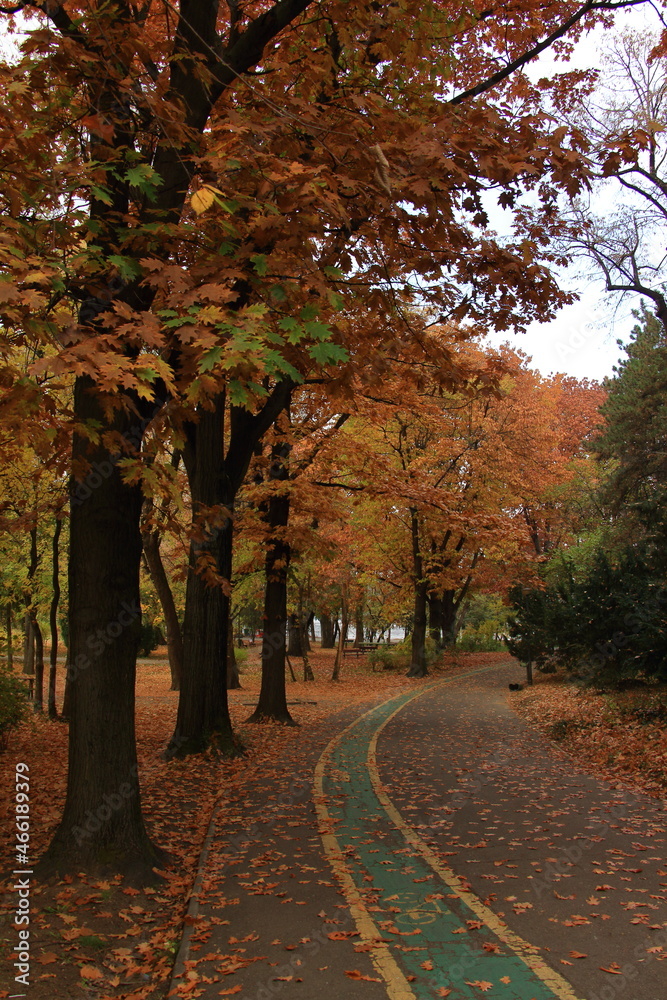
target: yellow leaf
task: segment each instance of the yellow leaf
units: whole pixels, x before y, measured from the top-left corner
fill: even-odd
[[[215,200],[215,193],[209,186],[204,186],[194,192],[190,200],[191,206],[197,215],[201,214],[213,204]]]

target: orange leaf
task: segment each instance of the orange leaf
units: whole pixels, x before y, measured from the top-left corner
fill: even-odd
[[[231,995],[240,992],[242,988],[240,984],[235,985],[235,986],[219,991],[219,996]]]
[[[382,982],[381,978],[377,978],[362,974],[360,971],[355,969],[356,970],[345,970],[345,975],[349,978],[354,980],[358,980],[372,982]]]
[[[80,969],[80,977],[92,980],[98,980],[104,978],[104,974],[96,967],[92,965],[83,965]]]

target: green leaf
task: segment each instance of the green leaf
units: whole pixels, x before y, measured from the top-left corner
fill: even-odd
[[[340,346],[330,343],[318,343],[309,347],[308,352],[313,359],[319,364],[324,365],[341,363],[347,361],[349,357],[348,352]]]
[[[140,164],[139,165],[129,168],[125,174],[125,178],[131,186],[137,188],[148,197],[151,201],[155,200],[158,185],[161,183],[161,178],[153,169],[149,164]]]
[[[212,370],[221,360],[223,355],[223,348],[220,346],[214,346],[207,351],[201,358],[198,366],[200,372],[204,372]]]
[[[262,254],[251,255],[250,259],[254,266],[255,271],[260,277],[264,277],[266,275],[268,266],[266,255]]]
[[[95,199],[107,205],[112,205],[112,199],[108,190],[92,184],[90,188],[91,193]]]
[[[304,329],[308,336],[317,341],[323,341],[331,339],[332,333],[331,328],[326,324],[316,321],[304,323]]]
[[[109,263],[113,264],[119,271],[122,278],[127,280],[131,280],[141,275],[142,272],[139,264],[135,259],[118,255],[110,255],[107,259]]]
[[[279,327],[286,335],[287,342],[291,344],[298,344],[303,338],[303,329],[299,323],[292,317],[284,316],[279,322]]]

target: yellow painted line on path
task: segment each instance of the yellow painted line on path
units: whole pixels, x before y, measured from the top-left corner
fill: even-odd
[[[390,1000],[417,1000],[407,980],[392,955],[388,946],[382,939],[382,933],[372,918],[357,888],[333,830],[333,821],[327,807],[324,786],[325,771],[335,747],[360,721],[375,712],[379,705],[360,716],[329,742],[319,760],[314,772],[315,806],[322,841],[327,859],[340,883],[363,942],[372,946],[369,954],[375,968],[385,981]]]
[[[460,878],[438,858],[436,854],[404,819],[387,794],[381,781],[377,765],[377,739],[389,722],[409,704],[429,691],[438,684],[448,684],[457,678],[438,681],[424,688],[402,704],[380,724],[370,741],[367,756],[367,766],[374,792],[391,821],[401,832],[410,845],[417,850],[443,881],[476,915],[495,935],[517,954],[560,1000],[579,1000],[569,983],[554,970],[549,967],[536,952],[535,948],[510,929],[499,916],[484,904],[478,896],[466,889]]]

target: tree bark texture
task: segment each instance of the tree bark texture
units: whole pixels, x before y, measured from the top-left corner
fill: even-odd
[[[363,602],[361,602],[355,606],[355,632],[354,645],[360,645],[364,643],[364,609]]]
[[[140,517],[142,501],[141,486],[124,484],[116,459],[101,443],[92,446],[87,439],[75,434],[73,448],[75,466],[90,462],[91,473],[79,483],[72,479],[70,491],[69,632],[69,776],[63,817],[43,862],[46,868],[128,871],[146,878],[163,857],[148,838],[142,817],[135,738],[134,707],[136,660],[139,643],[141,616],[139,574],[141,552]],[[142,430],[128,414],[118,411],[112,419],[103,414],[90,378],[83,376],[76,380],[74,406],[79,422],[98,421],[128,439],[140,440]]]
[[[59,574],[60,572],[59,545],[62,528],[62,517],[58,516],[56,520],[52,542],[52,595],[49,620],[50,630],[50,646],[48,692],[48,717],[55,720],[58,716],[56,701],[57,660],[58,648],[58,621],[57,617],[61,591]]]
[[[344,584],[341,589],[341,624],[338,639],[336,655],[331,680],[338,682],[342,665],[345,640],[347,636],[348,622],[348,608],[347,589]]]
[[[234,643],[234,637],[233,620],[230,619],[228,626],[227,643],[227,678],[226,685],[228,690],[241,689],[240,677]]]
[[[425,677],[428,673],[425,644],[427,627],[427,609],[428,581],[424,579],[423,559],[420,546],[420,528],[417,510],[411,507],[411,531],[414,583],[414,602],[413,625],[411,643],[411,661],[407,676],[414,677]]]
[[[219,396],[213,410],[201,410],[199,423],[190,428],[190,439],[184,453],[192,500],[194,533],[190,548],[183,633],[184,648],[183,669],[176,727],[167,752],[170,757],[202,752],[212,743],[225,753],[233,751],[233,738],[227,698],[227,645],[230,611],[230,582],[232,573],[233,507],[235,493],[224,464],[224,445],[225,399]],[[220,578],[220,582],[212,582],[211,573]]]
[[[11,602],[8,602],[6,606],[6,625],[7,647],[7,664],[10,671],[13,670],[13,631],[12,627],[13,623],[13,610]]]
[[[321,634],[321,649],[333,649],[335,646],[334,631],[334,627],[332,619],[330,615],[323,613],[319,615]]]
[[[160,534],[158,530],[151,529],[142,532],[143,549],[148,569],[164,615],[167,647],[171,678],[171,691],[179,691],[183,669],[183,640],[181,627],[172,591],[160,552]]]
[[[262,671],[260,694],[257,706],[248,721],[256,722],[274,720],[294,725],[287,706],[285,678],[286,653],[287,581],[290,557],[290,546],[286,538],[286,530],[289,520],[290,496],[288,491],[281,493],[274,493],[265,505],[263,517],[270,532],[265,560],[265,589],[262,649],[261,653]],[[272,479],[285,482],[288,477],[287,459],[289,452],[286,444],[274,447],[270,474]]]

